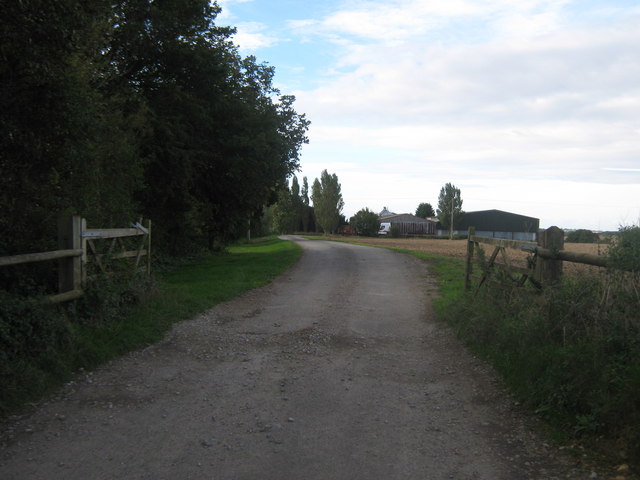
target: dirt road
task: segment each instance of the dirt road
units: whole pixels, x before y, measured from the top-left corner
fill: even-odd
[[[66,386],[59,396],[35,408],[33,413],[3,425],[0,470],[1,479],[259,479],[299,480],[327,479],[587,479],[594,476],[561,451],[530,432],[528,420],[499,387],[491,371],[465,351],[446,327],[433,318],[429,301],[436,291],[425,265],[415,258],[371,247],[298,239],[306,252],[299,263],[272,284],[216,308],[201,317],[177,325],[163,342],[118,360]]]

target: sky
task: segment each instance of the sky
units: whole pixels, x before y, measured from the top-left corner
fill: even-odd
[[[243,56],[251,55],[275,68],[275,86],[284,94],[296,95],[295,110],[310,119],[309,143],[301,149],[299,181],[306,175],[310,186],[324,169],[339,176],[347,218],[366,207],[379,213],[384,206],[396,213],[413,213],[422,201],[437,207],[439,191],[448,182],[460,189],[465,211],[496,209],[539,218],[541,227],[557,226],[567,229],[615,230],[640,223],[640,0],[218,0],[222,10],[215,23],[238,27],[234,40]]]

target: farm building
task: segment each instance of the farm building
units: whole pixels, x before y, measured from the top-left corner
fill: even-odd
[[[393,215],[397,215],[396,214],[395,212],[391,212],[387,207],[383,207],[383,209],[379,214],[380,217],[385,217]]]
[[[436,235],[436,222],[421,218],[411,214],[395,214],[389,211],[385,208],[380,215],[380,223],[390,223],[393,228],[394,225],[398,227],[401,235]]]
[[[494,209],[490,210],[471,212],[466,212],[456,227],[455,234],[466,234],[471,226],[475,227],[476,235],[480,236],[525,241],[536,241],[539,228],[539,219],[535,218]]]

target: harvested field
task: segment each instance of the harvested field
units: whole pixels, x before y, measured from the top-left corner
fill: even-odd
[[[328,237],[333,240],[354,242],[377,246],[406,249],[463,259],[466,258],[467,241],[425,238],[396,238],[374,237],[340,236]],[[596,255],[605,255],[608,247],[607,245],[589,244],[565,243],[565,250]],[[569,275],[587,271],[599,272],[599,268],[586,265],[564,262],[564,272]],[[525,266],[528,253],[517,250],[508,250],[509,256],[514,265]],[[493,246],[485,245],[485,251],[492,251]]]

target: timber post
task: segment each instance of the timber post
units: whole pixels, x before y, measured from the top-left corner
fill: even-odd
[[[469,290],[471,287],[471,280],[473,264],[474,248],[474,241],[472,241],[472,237],[475,236],[475,227],[470,226],[468,230],[467,245],[467,254],[465,270],[465,290]]]
[[[82,286],[82,271],[83,269],[81,256],[76,256],[59,259],[58,280],[58,293],[62,293],[81,290]],[[75,215],[70,217],[61,218],[58,223],[58,248],[62,250],[71,249],[77,250],[83,247],[81,238],[82,226],[82,217]]]
[[[552,285],[558,283],[561,278],[563,270],[563,263],[561,259],[557,258],[544,258],[538,255],[536,266],[535,278],[544,285]],[[538,241],[539,246],[552,252],[557,253],[563,250],[564,246],[564,231],[554,225],[540,234]]]
[[[147,231],[148,229],[147,238],[147,245],[146,274],[147,278],[150,278],[151,274],[151,237],[152,223],[150,219],[148,219],[147,224]]]

